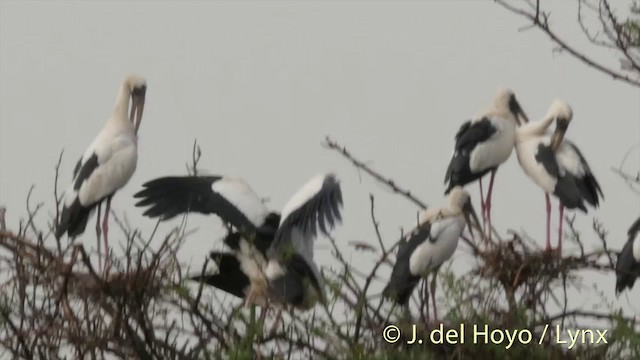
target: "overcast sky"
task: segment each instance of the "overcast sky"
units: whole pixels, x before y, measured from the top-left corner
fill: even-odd
[[[488,106],[498,86],[512,87],[532,121],[543,116],[554,98],[567,99],[575,114],[567,135],[581,147],[606,195],[601,208],[576,216],[588,249],[600,246],[590,226],[594,216],[606,226],[611,247],[622,248],[628,227],[640,214],[640,200],[609,168],[618,165],[627,151],[640,143],[640,94],[638,89],[604,76],[567,55],[552,53],[553,45],[537,30],[517,31],[527,22],[491,2],[446,1],[402,2],[124,2],[17,2],[0,1],[0,204],[8,207],[7,221],[14,230],[25,213],[24,202],[31,183],[36,185],[33,200],[46,202],[47,214],[52,214],[53,169],[61,149],[65,150],[60,186],[67,187],[75,163],[111,114],[119,85],[128,73],[139,73],[148,79],[147,102],[140,131],[138,168],[131,181],[114,197],[113,208],[148,233],[156,222],[143,218],[132,197],[144,181],[163,175],[183,174],[196,137],[204,150],[200,169],[213,173],[244,177],[259,194],[271,199],[268,205],[277,211],[300,186],[318,172],[334,171],[342,181],[345,199],[344,224],[335,234],[340,243],[356,240],[376,243],[369,216],[369,192],[375,193],[382,234],[388,245],[397,240],[399,229],[415,223],[415,206],[355,171],[344,159],[320,146],[324,136],[329,134],[379,171],[391,177],[431,205],[444,204],[444,174],[453,146],[453,136],[461,123]],[[510,228],[526,231],[544,246],[544,194],[521,172],[514,154],[498,173],[493,203],[493,222],[503,234]],[[190,223],[201,228],[182,248],[181,259],[199,269],[209,248],[219,246],[220,224],[211,218],[194,216]],[[587,45],[575,21],[576,2],[555,2],[551,22],[565,38],[581,47]],[[628,313],[635,312],[626,302],[640,303],[640,285],[627,296],[614,300],[614,275],[583,278],[587,288],[594,283]],[[355,266],[368,271],[373,258],[357,254],[344,245]],[[455,255],[453,268],[461,272],[468,254],[463,244]],[[316,261],[321,264],[330,256],[328,244],[317,242]],[[640,156],[637,148],[626,164],[631,172],[639,170]],[[95,232],[88,229],[83,243],[95,247]],[[598,52],[598,58],[617,65],[610,53]],[[469,186],[479,210],[478,186]],[[575,307],[589,302],[582,298],[571,301]],[[577,249],[575,245],[565,242],[565,252]],[[37,220],[43,225],[49,215],[43,213]],[[161,230],[169,230],[176,222],[162,225]],[[558,219],[555,199],[553,219]]]

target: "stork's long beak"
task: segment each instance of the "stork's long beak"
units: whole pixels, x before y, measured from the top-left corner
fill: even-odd
[[[519,111],[516,116],[520,125],[524,125],[528,123],[529,122],[529,118],[521,107],[519,107]]]
[[[512,97],[510,101],[509,102],[509,109],[516,118],[518,125],[523,125],[529,122],[529,118],[528,117],[515,97]]]
[[[464,205],[462,210],[466,221],[470,229],[472,234],[473,234],[472,228],[474,227],[479,231],[481,232],[481,225],[478,217],[472,204],[470,198]]]
[[[140,88],[133,91],[131,95],[132,99],[132,103],[130,115],[130,119],[133,123],[135,129],[136,135],[140,126],[144,108],[146,92],[146,88]]]
[[[553,134],[551,138],[550,145],[551,150],[555,152],[563,141],[565,134],[569,124],[567,120],[562,118],[556,118],[556,127]]]
[[[518,125],[524,125],[529,122],[529,118],[528,117],[522,108],[519,103],[516,102],[516,111],[514,115],[515,115],[518,123]]]

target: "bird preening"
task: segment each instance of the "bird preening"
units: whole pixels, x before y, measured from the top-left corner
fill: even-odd
[[[463,123],[454,137],[454,150],[445,173],[445,192],[448,196],[448,204],[440,208],[428,208],[421,213],[418,225],[402,239],[392,270],[381,295],[408,312],[412,294],[420,281],[431,276],[431,282],[425,289],[426,313],[428,318],[430,302],[433,308],[433,318],[438,321],[436,290],[437,273],[443,264],[453,258],[466,226],[480,231],[482,240],[491,239],[493,230],[491,213],[494,184],[498,168],[508,161],[515,148],[517,160],[525,175],[544,191],[546,203],[546,251],[551,251],[551,194],[558,199],[558,255],[562,247],[564,209],[587,211],[587,205],[597,209],[603,198],[603,192],[583,154],[565,135],[573,118],[573,109],[563,100],[553,101],[545,117],[531,123],[514,91],[501,87],[487,110]],[[191,274],[190,279],[216,288],[242,300],[244,305],[278,309],[278,321],[284,308],[305,311],[326,300],[321,266],[314,261],[314,247],[318,237],[329,236],[342,220],[343,188],[334,173],[322,173],[311,178],[292,195],[279,212],[270,210],[245,180],[228,176],[164,176],[145,182],[135,196],[137,207],[145,208],[144,215],[152,219],[167,220],[190,213],[214,214],[226,225],[227,231],[222,241],[227,250],[210,250],[208,256],[216,266],[216,271]],[[108,225],[111,201],[115,193],[127,184],[136,169],[138,154],[138,133],[144,109],[147,85],[143,77],[131,75],[124,80],[119,90],[113,114],[79,160],[73,172],[73,179],[65,193],[62,210],[54,231],[57,239],[66,234],[72,239],[84,233],[91,214],[97,210],[96,232],[99,258],[102,238],[106,257],[104,271],[108,271],[109,258]],[[628,232],[628,240],[618,257],[616,267],[616,294],[632,287],[640,272],[640,218]],[[469,192],[464,187],[475,182],[479,182],[482,223],[475,212]],[[490,175],[486,198],[482,181],[486,174]],[[105,206],[103,218],[100,213],[103,202]]]
[[[549,194],[556,196],[559,201],[558,241],[557,250],[561,254],[563,233],[562,229],[564,209],[579,209],[587,213],[585,202],[597,208],[603,195],[602,191],[586,160],[576,145],[564,137],[573,115],[571,107],[564,100],[556,100],[552,104],[546,116],[541,120],[527,124],[516,131],[516,153],[520,165],[529,178],[545,192],[546,208],[546,243],[545,250],[551,251],[550,232],[551,203]],[[556,127],[552,134],[547,133],[548,128],[555,122]]]
[[[100,256],[100,236],[104,235],[105,269],[109,260],[108,224],[111,202],[115,192],[127,184],[136,169],[138,153],[137,142],[138,132],[142,119],[145,102],[147,83],[144,78],[136,75],[131,75],[124,80],[119,89],[112,115],[77,163],[73,172],[73,180],[65,193],[62,210],[55,231],[55,236],[59,239],[66,233],[69,237],[74,238],[85,231],[89,217],[97,208],[96,232],[98,244],[98,252]],[[106,203],[102,225],[100,225],[101,207],[102,202]]]

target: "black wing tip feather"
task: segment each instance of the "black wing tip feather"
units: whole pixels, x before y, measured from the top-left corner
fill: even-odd
[[[454,153],[447,167],[445,175],[444,183],[446,186],[449,182],[451,178],[452,172],[452,163],[454,159],[455,155]]]
[[[640,262],[633,256],[633,249],[634,241],[636,241],[634,234],[630,233],[629,238],[620,252],[616,260],[616,296],[627,288],[632,289],[638,277],[640,277]],[[640,222],[636,225],[640,226]]]
[[[326,174],[324,180],[323,185],[319,192],[296,211],[298,213],[286,220],[293,226],[299,226],[303,232],[317,235],[318,229],[325,235],[329,235],[329,232],[334,228],[336,223],[342,223],[342,218],[341,209],[344,205],[343,195],[340,182],[334,174]]]
[[[634,286],[636,279],[633,277],[629,276],[625,276],[617,279],[616,283],[615,292],[615,293],[617,297],[621,293],[627,289],[631,290]]]
[[[159,218],[162,220],[168,220],[180,214],[191,211],[197,212],[208,213],[205,209],[200,208],[205,205],[199,200],[193,200],[197,198],[206,198],[205,192],[210,191],[213,183],[221,178],[220,176],[197,176],[189,175],[187,176],[169,176],[157,178],[146,182],[142,185],[143,189],[134,194],[134,198],[139,199],[135,204],[136,207],[150,207],[143,212],[144,216],[151,218]]]
[[[627,289],[631,290],[634,286],[636,281],[637,274],[633,274],[630,270],[625,270],[624,272],[618,271],[616,279],[615,293],[617,297],[621,293]]]
[[[343,221],[341,210],[344,206],[344,202],[342,190],[340,182],[334,174],[330,173],[324,175],[322,185],[319,190],[303,204],[289,214],[280,225],[277,229],[272,243],[267,252],[268,256],[275,257],[286,245],[288,233],[294,228],[300,230],[303,234],[315,237],[319,232],[326,236],[330,236],[330,231],[334,229],[336,224]]]

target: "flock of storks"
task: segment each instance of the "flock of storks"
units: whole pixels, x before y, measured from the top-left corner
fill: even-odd
[[[466,225],[480,230],[481,226],[464,185],[479,180],[483,221],[482,236],[491,236],[491,202],[494,180],[498,167],[508,159],[515,148],[519,163],[526,174],[544,191],[546,199],[546,251],[551,253],[550,235],[551,193],[559,200],[559,221],[557,254],[561,254],[563,208],[587,211],[586,204],[597,207],[603,194],[585,159],[576,146],[564,137],[573,114],[571,107],[562,100],[554,101],[544,119],[531,123],[510,89],[500,89],[487,111],[462,124],[455,137],[455,147],[445,178],[448,206],[423,210],[418,226],[406,236],[398,251],[394,267],[383,296],[408,309],[409,299],[419,280],[433,273],[430,289],[436,320],[435,295],[435,275],[440,266],[453,256]],[[340,184],[334,173],[316,175],[292,196],[280,213],[269,210],[246,182],[241,179],[224,176],[183,176],[163,177],[147,182],[135,196],[139,200],[135,206],[148,207],[144,215],[165,220],[190,212],[216,215],[228,225],[229,230],[224,240],[230,251],[214,251],[209,254],[217,265],[217,273],[191,277],[243,299],[246,305],[279,305],[278,320],[283,308],[309,309],[325,298],[322,278],[313,257],[315,237],[328,234],[341,221],[342,193]],[[96,233],[101,266],[101,236],[105,247],[104,272],[109,266],[108,222],[111,200],[115,192],[127,183],[135,171],[137,160],[137,138],[144,108],[147,85],[145,78],[131,75],[121,84],[112,116],[75,166],[72,183],[66,191],[55,234],[58,239],[66,233],[71,239],[83,233],[92,212],[97,209]],[[629,239],[618,256],[616,294],[633,285],[640,272],[640,218],[629,229]],[[483,192],[482,177],[491,172],[486,199]],[[102,202],[106,202],[102,225],[100,221]]]

